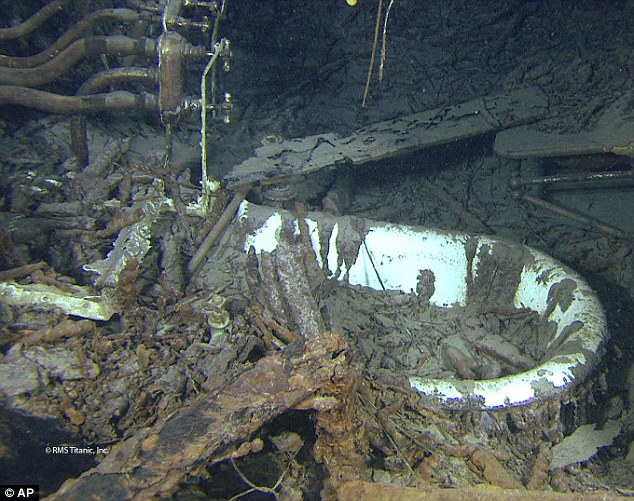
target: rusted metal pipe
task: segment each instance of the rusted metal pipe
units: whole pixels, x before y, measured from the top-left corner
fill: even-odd
[[[113,84],[125,82],[139,82],[154,85],[158,85],[158,72],[157,68],[143,68],[130,67],[126,68],[117,68],[103,71],[94,75],[85,82],[79,89],[75,95],[80,96],[95,94]],[[86,119],[84,115],[77,115],[70,118],[71,143],[73,152],[80,167],[86,166],[89,161],[89,154],[87,140]]]
[[[124,36],[110,36],[88,37],[74,42],[49,62],[33,68],[12,68],[0,67],[0,85],[4,85],[28,87],[37,87],[55,80],[76,63],[87,56],[103,54],[117,56],[122,56],[138,54],[151,55],[156,53],[156,41],[148,38],[134,39]]]
[[[107,19],[115,20],[121,22],[131,23],[140,20],[145,20],[153,22],[160,22],[160,17],[151,14],[139,13],[131,9],[119,8],[113,8],[111,9],[103,9],[90,13],[82,19],[67,31],[56,41],[51,46],[37,54],[23,57],[16,57],[4,55],[0,55],[0,66],[19,68],[28,68],[38,66],[45,63],[53,58],[90,29],[96,22]]]
[[[127,82],[136,82],[154,85],[158,85],[158,70],[154,67],[150,68],[136,67],[124,67],[120,68],[114,68],[97,73],[84,82],[75,95],[86,95],[98,93],[98,91],[115,84]]]
[[[590,226],[606,234],[621,239],[630,237],[623,230],[590,217],[524,192],[523,188],[530,186],[544,186],[555,184],[574,182],[582,182],[605,181],[616,179],[630,179],[634,177],[634,171],[618,171],[571,175],[557,175],[540,177],[523,180],[521,176],[521,160],[512,160],[511,167],[511,190],[514,198],[529,202],[536,206],[567,218],[585,226]]]
[[[0,29],[0,40],[9,40],[21,37],[27,35],[45,22],[49,18],[62,9],[64,5],[68,3],[69,0],[54,0],[35,13],[24,22],[11,27]]]
[[[226,227],[231,221],[239,208],[249,189],[245,190],[235,192],[234,196],[214,226],[205,238],[191,259],[188,264],[188,272],[193,275],[207,254]]]
[[[83,96],[65,96],[31,88],[15,86],[0,86],[0,104],[11,104],[20,105],[51,113],[66,114],[89,113],[123,110],[134,108],[145,111],[151,111],[156,112],[157,108],[156,96],[146,93],[136,94],[125,91],[116,91],[108,93]]]

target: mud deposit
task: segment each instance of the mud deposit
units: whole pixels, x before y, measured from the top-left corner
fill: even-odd
[[[421,303],[417,295],[390,291],[376,291],[367,287],[342,285],[329,282],[328,291],[320,298],[320,307],[332,330],[344,333],[354,348],[355,355],[369,373],[383,376],[391,380],[400,380],[405,384],[410,376],[415,376],[444,379],[492,379],[524,371],[537,365],[545,354],[552,331],[536,311],[500,306],[480,306],[476,303],[465,307],[459,306],[444,308]]]

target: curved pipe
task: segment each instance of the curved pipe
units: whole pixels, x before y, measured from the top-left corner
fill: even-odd
[[[109,19],[129,23],[140,20],[144,20],[160,22],[160,18],[149,14],[139,13],[131,9],[119,8],[104,9],[93,12],[86,16],[67,31],[56,41],[51,46],[39,53],[31,56],[19,57],[0,55],[0,66],[19,68],[28,68],[37,66],[46,63],[86,32],[91,29],[94,24],[100,20]]]
[[[129,68],[117,68],[103,71],[94,75],[85,82],[79,89],[76,94],[80,96],[97,93],[104,88],[116,83],[129,82],[138,82],[158,85],[158,68],[139,68],[131,67]],[[87,140],[86,120],[84,115],[71,116],[70,122],[71,144],[73,152],[77,160],[78,166],[83,167],[87,165],[89,161],[89,154]]]
[[[158,108],[156,96],[146,93],[136,94],[125,91],[116,91],[108,93],[82,96],[65,96],[31,88],[15,86],[0,86],[0,104],[15,104],[51,113],[66,114],[89,113],[124,110],[135,108],[140,110],[157,112]]]
[[[21,24],[14,26],[0,29],[0,40],[9,40],[21,37],[27,35],[45,22],[49,18],[63,8],[63,6],[70,0],[54,0],[35,13],[29,18]]]
[[[81,96],[90,94],[94,94],[104,88],[114,84],[128,82],[137,82],[158,85],[158,69],[155,67],[150,68],[138,67],[125,67],[121,68],[116,68],[107,70],[97,73],[84,82],[81,87],[77,90],[76,95]]]
[[[121,56],[140,54],[156,54],[156,42],[151,39],[144,38],[136,40],[126,36],[112,36],[87,37],[76,41],[50,61],[34,68],[12,68],[0,67],[0,85],[35,87],[51,82],[60,76],[69,68],[83,58],[89,55],[98,55],[103,54]]]

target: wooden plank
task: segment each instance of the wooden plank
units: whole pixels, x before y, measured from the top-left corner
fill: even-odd
[[[510,93],[494,95],[456,105],[444,107],[373,124],[358,130],[352,135],[342,138],[332,133],[321,134],[283,141],[278,144],[266,145],[257,149],[254,156],[235,166],[224,178],[226,186],[232,189],[251,184],[279,182],[289,177],[310,173],[343,161],[349,161],[357,165],[429,147],[475,136],[534,121],[544,114],[548,106],[548,99],[539,88],[525,88]]]
[[[552,158],[566,156],[574,156],[600,153],[604,152],[603,146],[584,133],[572,134],[549,133],[538,131],[525,127],[517,127],[499,133],[495,140],[494,151],[502,157],[516,160],[530,158]]]
[[[631,109],[632,95],[628,94],[622,97],[606,109],[594,129],[577,133],[550,133],[533,130],[528,127],[517,127],[500,132],[496,137],[494,148],[497,154],[503,157],[514,159],[539,158],[548,158],[606,153],[611,153],[634,157],[634,116]]]

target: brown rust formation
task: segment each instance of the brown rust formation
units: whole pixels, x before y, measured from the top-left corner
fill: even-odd
[[[105,436],[96,419],[117,417],[119,428],[128,430],[125,438],[117,438],[113,429],[111,439],[117,443],[96,467],[69,481],[50,499],[142,499],[173,495],[194,479],[204,478],[212,469],[230,466],[244,476],[244,461],[264,455],[268,443],[278,443],[277,461],[286,467],[277,485],[250,488],[279,496],[288,491],[297,492],[306,480],[296,452],[304,446],[323,473],[322,499],[348,499],[356,492],[356,498],[380,499],[387,495],[402,497],[428,495],[430,499],[480,498],[473,485],[483,484],[495,487],[489,494],[522,498],[530,492],[553,496],[549,491],[583,491],[583,475],[551,470],[551,446],[564,438],[562,410],[574,408],[574,420],[585,421],[584,408],[595,392],[591,385],[557,399],[491,411],[444,409],[424,401],[388,371],[368,371],[344,335],[332,330],[323,316],[320,299],[329,287],[324,271],[312,265],[314,258],[306,237],[307,224],[301,221],[299,234],[287,227],[276,250],[247,255],[246,282],[251,303],[243,314],[235,310],[226,327],[224,344],[210,343],[209,307],[225,308],[225,301],[209,290],[188,290],[183,297],[166,288],[161,307],[163,315],[139,301],[139,265],[131,260],[121,274],[116,290],[121,306],[121,333],[113,335],[91,321],[62,321],[52,330],[36,331],[23,338],[23,351],[10,355],[39,361],[41,346],[50,345],[75,353],[76,365],[84,371],[78,383],[60,382],[67,396],[58,403],[58,411],[71,426]],[[80,386],[116,385],[108,379],[109,361],[127,369],[125,377],[133,380],[141,374],[162,374],[126,402],[100,402],[101,409],[76,405]],[[277,418],[295,412],[310,414],[314,429],[314,441],[305,444],[295,436],[297,445],[291,458],[281,449],[280,438],[270,438],[265,431]],[[434,309],[428,304],[417,314],[426,316]],[[493,315],[492,308],[482,307],[481,315]],[[179,388],[169,393],[164,385],[168,383]],[[86,353],[102,356],[96,363]],[[563,291],[557,301],[566,301]],[[125,358],[126,349],[134,364]],[[432,281],[425,277],[428,291]]]
[[[242,455],[250,450],[245,441],[264,424],[283,412],[294,407],[308,408],[319,405],[323,398],[320,392],[327,391],[330,386],[339,384],[347,378],[346,345],[341,337],[329,332],[325,332],[307,341],[303,350],[289,357],[283,351],[265,357],[230,384],[218,391],[202,395],[189,406],[118,445],[96,468],[85,473],[78,479],[69,481],[50,499],[83,499],[87,497],[127,499],[134,497],[145,498],[173,493],[188,474],[193,474],[216,462]]]

